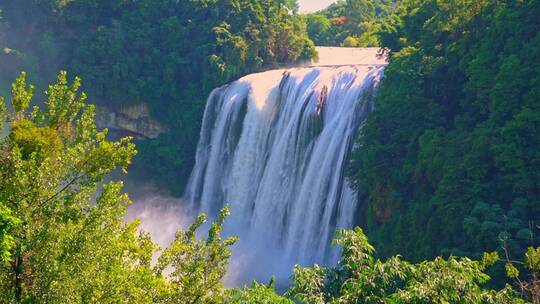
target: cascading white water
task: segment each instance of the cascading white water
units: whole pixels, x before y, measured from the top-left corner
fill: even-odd
[[[352,227],[358,201],[344,178],[344,171],[356,134],[372,107],[371,98],[383,72],[383,65],[349,65],[347,66],[300,68],[272,71],[250,75],[213,91],[208,100],[196,157],[196,163],[185,196],[186,201],[197,211],[205,212],[212,217],[228,202],[232,205],[232,214],[226,224],[225,233],[239,235],[241,243],[233,263],[237,279],[266,279],[273,274],[281,274],[280,269],[289,269],[294,264],[330,263],[336,259],[336,252],[330,245],[335,229]]]

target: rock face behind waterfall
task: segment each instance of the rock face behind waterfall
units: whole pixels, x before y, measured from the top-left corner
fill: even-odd
[[[232,266],[239,277],[230,280],[267,279],[273,274],[288,276],[279,269],[290,269],[291,264],[333,263],[338,252],[330,247],[336,228],[352,228],[358,202],[344,177],[344,171],[356,134],[372,107],[372,97],[383,73],[384,66],[371,50],[371,57],[364,64],[329,66],[319,62],[321,66],[272,71],[250,75],[213,91],[208,100],[196,157],[196,163],[184,198],[195,210],[214,216],[225,203],[232,204],[232,214],[225,228],[226,233],[240,236],[241,242],[233,257]]]
[[[161,134],[167,131],[165,127],[151,117],[147,103],[140,103],[130,106],[122,107],[115,109],[109,108],[105,106],[100,106],[97,108],[96,123],[99,129],[108,128],[111,132],[115,132],[123,136],[128,135],[140,139],[152,139],[156,138]]]

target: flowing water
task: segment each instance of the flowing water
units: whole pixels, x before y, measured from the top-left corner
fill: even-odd
[[[372,97],[383,73],[384,64],[365,64],[327,66],[323,63],[313,67],[271,71],[247,76],[228,85],[215,89],[208,98],[196,158],[196,163],[184,198],[194,211],[206,212],[212,219],[226,203],[230,203],[232,214],[226,222],[225,234],[238,235],[241,240],[234,251],[229,281],[242,283],[252,279],[266,280],[274,273],[280,278],[287,278],[293,264],[332,263],[337,257],[338,251],[330,246],[336,228],[352,228],[359,203],[344,176],[344,172],[356,135],[372,108]]]

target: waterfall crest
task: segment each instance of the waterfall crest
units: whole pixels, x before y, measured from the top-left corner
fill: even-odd
[[[372,108],[372,97],[383,73],[383,65],[351,65],[347,66],[300,68],[272,71],[249,75],[228,85],[215,89],[208,98],[196,158],[196,163],[185,194],[185,199],[195,211],[206,212],[212,219],[227,202],[232,205],[232,214],[225,226],[225,233],[239,235],[241,251],[241,262],[235,263],[233,255],[233,267],[240,267],[239,273],[249,271],[249,279],[267,279],[278,272],[278,267],[289,269],[294,264],[330,263],[336,259],[337,251],[330,246],[335,229],[352,227],[357,206],[357,199],[344,178],[344,170],[357,132]]]

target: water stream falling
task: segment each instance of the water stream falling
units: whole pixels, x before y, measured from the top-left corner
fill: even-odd
[[[372,108],[372,97],[385,68],[379,63],[336,66],[321,66],[272,71],[249,75],[228,85],[215,89],[208,98],[196,158],[196,163],[184,199],[195,211],[206,212],[212,219],[227,202],[232,205],[232,213],[225,226],[225,234],[238,235],[241,240],[233,255],[231,280],[244,282],[253,279],[266,280],[273,274],[287,278],[293,264],[333,263],[338,252],[329,245],[337,228],[352,228],[358,207],[357,200],[344,177],[344,170],[357,132]]]

